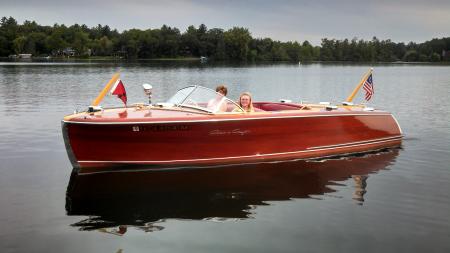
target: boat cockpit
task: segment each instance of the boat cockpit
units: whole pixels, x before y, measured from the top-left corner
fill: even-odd
[[[189,86],[182,89],[178,90],[179,91],[166,102],[175,106],[201,110],[202,111],[210,113],[242,112],[244,111],[237,103],[217,92],[211,89],[200,86]]]
[[[189,86],[181,89],[165,103],[174,106],[200,110],[204,112],[216,114],[219,113],[243,113],[244,111],[236,102],[211,89],[200,86]],[[279,102],[253,102],[253,105],[256,112],[261,111],[278,111],[297,110],[301,110],[304,106],[296,104]]]

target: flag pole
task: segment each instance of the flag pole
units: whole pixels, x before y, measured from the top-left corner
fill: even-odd
[[[112,86],[118,79],[120,75],[120,73],[118,72],[113,75],[113,76],[106,85],[103,89],[99,94],[95,100],[91,103],[91,106],[98,106],[98,105],[102,100],[107,93],[108,93]]]
[[[355,88],[352,92],[348,97],[346,100],[346,102],[351,102],[355,96],[356,94],[367,79],[373,71],[373,68],[370,68],[368,72],[364,75],[360,82]]]

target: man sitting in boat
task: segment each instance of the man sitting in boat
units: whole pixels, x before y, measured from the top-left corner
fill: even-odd
[[[217,92],[223,95],[224,96],[228,95],[227,94],[227,87],[224,85],[220,85],[216,87],[216,92]]]
[[[227,90],[226,86],[222,85],[220,85],[216,87],[217,96],[209,101],[208,100],[207,108],[209,109],[213,109],[217,107],[216,112],[226,112],[227,110],[227,103],[224,102],[225,97],[227,94]]]

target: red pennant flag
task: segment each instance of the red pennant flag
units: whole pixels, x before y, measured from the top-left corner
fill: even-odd
[[[121,99],[125,105],[126,107],[127,100],[126,91],[124,86],[121,80],[119,79],[118,79],[115,84],[111,90],[111,94],[113,95],[117,95],[119,99]]]

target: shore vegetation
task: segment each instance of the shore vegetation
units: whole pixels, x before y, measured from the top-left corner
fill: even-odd
[[[201,57],[219,61],[223,60],[242,61],[279,61],[306,62],[310,61],[375,62],[435,62],[450,61],[450,37],[442,38],[435,38],[422,43],[408,42],[394,42],[389,39],[383,40],[373,37],[370,41],[356,38],[348,39],[335,39],[323,38],[320,45],[313,45],[306,40],[302,42],[294,41],[283,42],[269,38],[253,38],[248,28],[236,27],[226,30],[218,28],[208,29],[206,25],[202,24],[197,27],[191,25],[182,33],[178,28],[164,25],[160,28],[143,30],[139,29],[131,29],[120,32],[105,25],[100,25],[93,27],[76,24],[69,26],[62,24],[55,24],[51,26],[40,25],[33,21],[26,21],[20,24],[12,17],[2,17],[0,23],[0,57],[18,57],[25,55],[49,57],[67,57],[109,59],[197,59]]]

